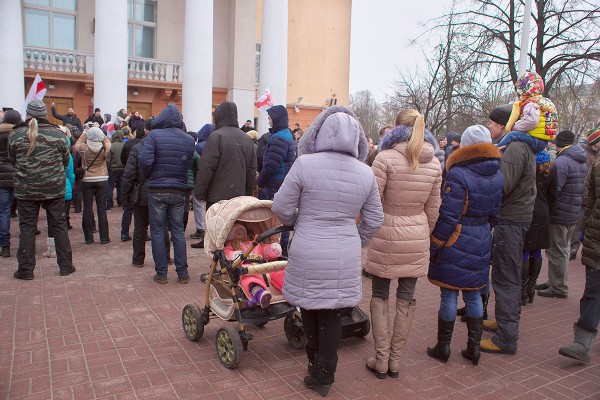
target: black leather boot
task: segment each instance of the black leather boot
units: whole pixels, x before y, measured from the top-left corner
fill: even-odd
[[[477,318],[467,317],[468,339],[467,345],[467,349],[463,349],[461,353],[462,357],[466,359],[471,360],[473,365],[478,365],[480,357],[480,344],[483,328],[483,317]]]
[[[427,349],[427,353],[430,357],[438,359],[443,363],[447,362],[450,355],[450,346],[455,320],[449,321],[445,321],[438,316],[438,330],[437,337],[438,341],[434,348],[428,347]]]
[[[337,358],[334,360],[326,360],[321,357],[317,357],[318,361],[313,367],[314,372],[310,375],[304,378],[304,385],[308,388],[318,393],[321,397],[325,397],[329,392],[334,381],[334,375],[337,364]]]
[[[535,296],[535,290],[536,282],[538,278],[541,271],[543,261],[540,257],[540,259],[530,259],[530,274],[528,280],[527,287],[528,303],[532,303]]]
[[[528,301],[527,286],[529,277],[530,261],[528,258],[527,260],[523,260],[522,264],[522,268],[521,295],[521,307],[522,307],[526,306]]]
[[[483,306],[483,310],[484,314],[483,315],[483,319],[486,320],[488,319],[488,313],[487,308],[488,310],[488,305],[490,294],[488,293],[486,294],[481,294],[482,302]]]

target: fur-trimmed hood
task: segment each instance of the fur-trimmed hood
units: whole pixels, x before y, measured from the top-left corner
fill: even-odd
[[[298,146],[298,155],[311,154],[321,151],[331,150],[349,153],[361,161],[365,160],[369,152],[369,145],[363,129],[354,113],[348,107],[336,105],[328,108],[321,113],[311,124],[302,137]],[[318,139],[322,146],[318,150],[316,145],[317,139],[323,125],[327,119],[337,113],[341,113],[349,115],[352,119],[356,120],[357,130],[336,133],[337,137],[329,136],[329,149],[325,149],[323,146],[325,142],[324,138]],[[350,141],[354,143],[355,149],[346,148]],[[341,144],[343,138],[343,148],[337,148],[337,144]],[[329,134],[334,132],[328,129]],[[348,135],[354,136],[351,139]],[[343,133],[346,135],[339,135]]]
[[[394,148],[398,151],[404,154],[409,141],[412,135],[412,127],[408,127],[404,125],[399,125],[387,132],[381,142],[380,151],[382,151]],[[429,130],[425,129],[424,134],[424,139],[425,143],[419,157],[419,162],[429,162],[434,157],[434,153],[438,146],[436,139]]]
[[[478,173],[484,175],[494,175],[499,168],[499,161],[502,155],[496,145],[487,143],[480,143],[456,149],[449,157],[446,164],[446,171],[448,171],[455,166],[470,166],[474,164],[478,164],[476,168]]]

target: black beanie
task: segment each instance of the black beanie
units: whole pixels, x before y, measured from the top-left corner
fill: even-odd
[[[566,130],[562,130],[564,131],[559,132],[556,137],[554,142],[557,148],[564,148],[568,146],[573,145],[575,141],[575,135],[572,131]]]
[[[12,109],[7,111],[6,111],[3,118],[2,123],[5,123],[14,125],[18,124],[23,121],[22,120],[21,115],[17,110]]]
[[[505,104],[507,105],[500,106],[493,109],[489,115],[489,119],[499,124],[504,125],[508,123],[512,110],[512,104]]]

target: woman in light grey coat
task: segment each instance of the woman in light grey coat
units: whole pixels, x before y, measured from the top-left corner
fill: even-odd
[[[365,246],[383,223],[383,213],[379,194],[373,171],[363,162],[369,150],[365,134],[354,114],[346,107],[334,106],[321,113],[303,136],[299,145],[299,155],[274,198],[272,210],[284,225],[294,225],[294,235],[289,247],[289,256],[283,289],[283,293],[287,301],[301,308],[302,321],[307,340],[308,369],[310,374],[304,380],[305,385],[324,396],[330,390],[337,364],[337,350],[341,333],[340,310],[358,305],[362,297],[361,288],[361,246]],[[356,217],[361,214],[361,223],[356,224]]]

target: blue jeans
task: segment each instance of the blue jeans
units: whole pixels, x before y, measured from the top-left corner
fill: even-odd
[[[124,172],[123,170],[110,170],[109,173],[107,193],[107,209],[111,209],[114,205],[113,198],[113,194],[115,186],[117,191],[117,203],[119,206],[122,204],[121,191],[121,185],[122,179]]]
[[[458,290],[449,289],[441,287],[441,302],[438,314],[443,321],[452,321],[456,318],[457,306]],[[473,318],[483,318],[483,307],[481,295],[479,290],[463,290],[462,293],[463,298],[466,308],[466,316]]]
[[[600,319],[600,270],[593,269],[589,267],[586,267],[586,280],[584,292],[580,302],[580,317],[577,323],[578,326],[590,332],[594,333],[598,333],[598,326]]]
[[[149,220],[150,226],[152,251],[156,273],[161,277],[166,277],[168,269],[168,258],[165,246],[165,230],[168,222],[173,244],[174,254],[174,262],[178,276],[183,277],[188,275],[185,235],[183,225],[183,218],[185,202],[185,194],[181,193],[168,193],[148,192],[148,198]]]
[[[10,247],[10,218],[11,210],[13,199],[13,188],[0,188],[0,247]]]
[[[266,187],[264,188],[260,188],[258,192],[258,198],[261,200],[273,200],[275,193],[280,189],[273,187]],[[289,232],[284,232],[281,235],[280,244],[283,250],[284,248],[284,255],[287,255],[287,250],[289,243]]]

